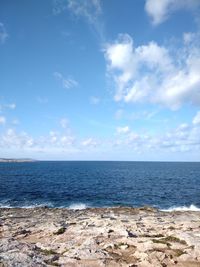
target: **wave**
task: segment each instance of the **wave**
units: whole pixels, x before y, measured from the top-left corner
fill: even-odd
[[[86,204],[82,203],[76,203],[72,204],[68,207],[69,209],[78,210],[82,210],[87,208],[88,206]]]
[[[52,203],[48,202],[49,203],[35,203],[31,204],[19,205],[12,205],[8,203],[2,202],[4,203],[0,203],[0,208],[28,208],[26,209],[31,208],[38,208],[47,207],[52,208],[54,207]]]
[[[74,203],[70,204],[70,205],[66,203],[66,205],[56,205],[50,202],[43,202],[37,201],[39,202],[26,201],[22,204],[21,202],[21,205],[16,203],[14,205],[13,202],[7,199],[8,200],[4,200],[0,201],[0,208],[27,208],[25,209],[32,208],[42,208],[46,207],[51,208],[66,208],[72,210],[83,210],[87,208],[93,207],[95,206],[88,205],[84,203]],[[173,206],[167,209],[160,209],[156,206],[160,211],[167,212],[171,212],[178,211],[183,212],[188,211],[192,211],[197,212],[195,211],[200,211],[200,208],[193,204],[189,205],[191,206]],[[101,207],[107,208],[111,207],[110,208],[113,206],[102,206]],[[126,206],[125,204],[124,208]]]
[[[200,211],[200,208],[199,208],[196,206],[192,204],[189,206],[182,206],[174,207],[176,206],[171,207],[168,209],[161,209],[161,211],[167,212],[180,211],[184,211],[182,212],[187,211]]]
[[[81,210],[85,209],[90,206],[83,203],[72,203],[70,206],[69,204],[63,205],[56,205],[51,202],[44,202],[40,201],[36,202],[32,201],[25,201],[22,203],[13,203],[12,200],[8,199],[0,201],[0,208],[36,208],[41,208],[45,207],[52,208],[66,208],[74,210]]]

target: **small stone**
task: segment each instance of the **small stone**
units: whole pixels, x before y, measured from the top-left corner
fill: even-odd
[[[137,238],[138,236],[130,231],[128,230],[126,230],[128,234],[128,237],[133,238]]]

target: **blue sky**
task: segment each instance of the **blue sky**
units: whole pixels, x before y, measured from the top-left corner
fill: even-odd
[[[26,0],[0,0],[0,157],[25,157],[52,160],[135,160],[200,161],[200,0],[125,0],[46,0],[40,1]]]

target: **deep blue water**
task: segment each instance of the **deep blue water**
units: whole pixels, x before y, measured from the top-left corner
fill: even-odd
[[[69,162],[42,162],[20,163],[0,163],[0,206],[30,206],[45,205],[53,207],[69,207],[75,204],[79,205],[81,203],[87,206],[93,207],[126,205],[127,206],[140,206],[149,205],[164,209],[174,206],[189,206],[192,204],[200,208],[200,163],[138,162]]]

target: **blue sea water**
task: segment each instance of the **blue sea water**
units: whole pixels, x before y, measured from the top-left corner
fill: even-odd
[[[162,209],[196,209],[200,208],[200,163],[156,162],[121,162],[69,161],[51,162],[42,162],[12,163],[0,163],[0,207],[31,207],[36,206],[63,207],[75,208],[94,207],[131,206],[135,207],[147,205],[153,206]]]

